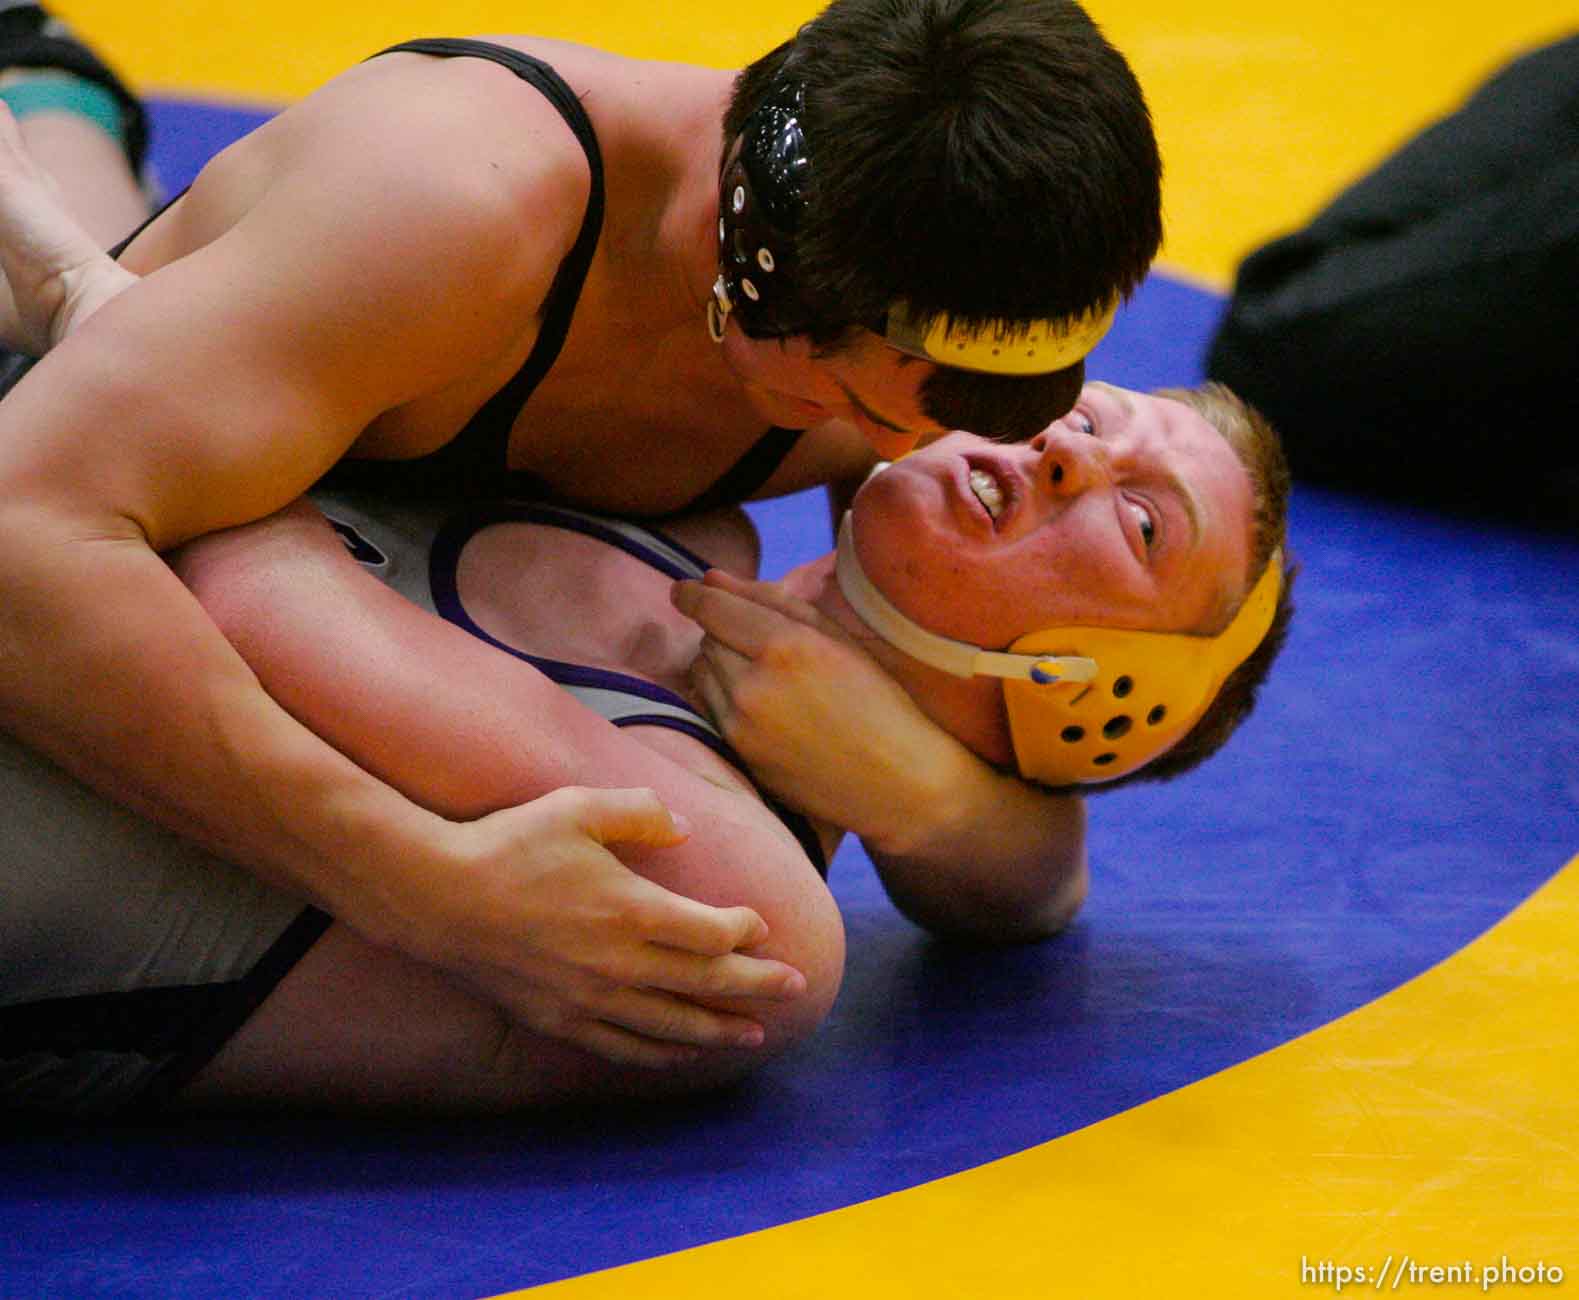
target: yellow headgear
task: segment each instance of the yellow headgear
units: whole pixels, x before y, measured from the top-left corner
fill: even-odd
[[[1001,677],[1012,742],[1021,776],[1051,786],[1097,783],[1128,775],[1168,750],[1200,719],[1227,678],[1261,643],[1273,622],[1282,582],[1282,551],[1276,552],[1225,631],[1213,637],[1096,627],[1053,628],[1026,634],[1003,652],[990,651],[922,629],[890,603],[862,572],[855,551],[850,513],[846,514],[839,532],[836,572],[841,591],[859,616],[884,640],[917,660],[960,677],[983,675]]]
[[[883,332],[885,343],[899,351],[957,369],[1008,375],[1048,374],[1072,366],[1084,359],[1107,333],[1115,318],[1118,302],[1116,298],[1103,307],[1072,317],[1018,323],[1006,321],[973,330],[955,325],[946,313],[930,317],[913,314],[903,302],[889,308]]]

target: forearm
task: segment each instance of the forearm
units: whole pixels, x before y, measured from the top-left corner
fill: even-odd
[[[273,702],[163,562],[135,538],[74,539],[52,528],[44,512],[14,503],[0,514],[0,542],[8,557],[0,599],[0,701],[4,726],[88,783],[280,886],[336,911],[358,911],[369,931],[380,932],[375,876],[423,855],[414,851],[434,832],[439,822],[383,786],[299,725]]]
[[[1044,938],[1067,925],[1084,901],[1088,885],[1085,806],[1082,797],[1047,791],[995,771],[964,750],[913,778],[884,834],[862,837],[892,902],[912,920],[935,933],[999,942],[1018,942]]]
[[[732,743],[752,763],[756,779],[794,807],[860,836],[897,907],[928,929],[998,941],[1024,941],[1061,929],[1079,908],[1086,890],[1084,807],[1080,797],[1052,794],[996,771],[924,713],[902,687],[807,604],[775,584],[746,583],[714,572],[703,583],[678,583],[675,604],[709,633],[692,671],[693,682]]]

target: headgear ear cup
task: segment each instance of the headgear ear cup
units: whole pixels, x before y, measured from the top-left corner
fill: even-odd
[[[1012,653],[1028,655],[1077,653],[1098,663],[1097,675],[1077,691],[1064,684],[1049,688],[1030,681],[1005,680],[1003,688],[1017,762],[1023,777],[1054,786],[1109,781],[1139,769],[1181,740],[1206,711],[1227,677],[1261,644],[1273,621],[1282,584],[1281,551],[1275,553],[1228,627],[1215,638],[1095,627],[1052,629],[1023,636],[1010,647]]]

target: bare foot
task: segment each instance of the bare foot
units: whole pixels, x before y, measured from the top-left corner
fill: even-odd
[[[13,114],[0,103],[0,266],[15,302],[15,317],[7,341],[20,350],[40,357],[106,302],[138,279],[115,263],[66,211],[58,199],[52,182],[28,153]]]

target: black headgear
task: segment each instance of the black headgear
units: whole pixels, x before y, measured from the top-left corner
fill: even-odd
[[[720,179],[719,274],[709,308],[709,323],[715,337],[721,337],[724,317],[733,312],[746,335],[753,338],[784,337],[806,332],[815,317],[795,289],[795,236],[810,169],[802,123],[804,91],[800,83],[781,79],[746,120],[725,162]]]

